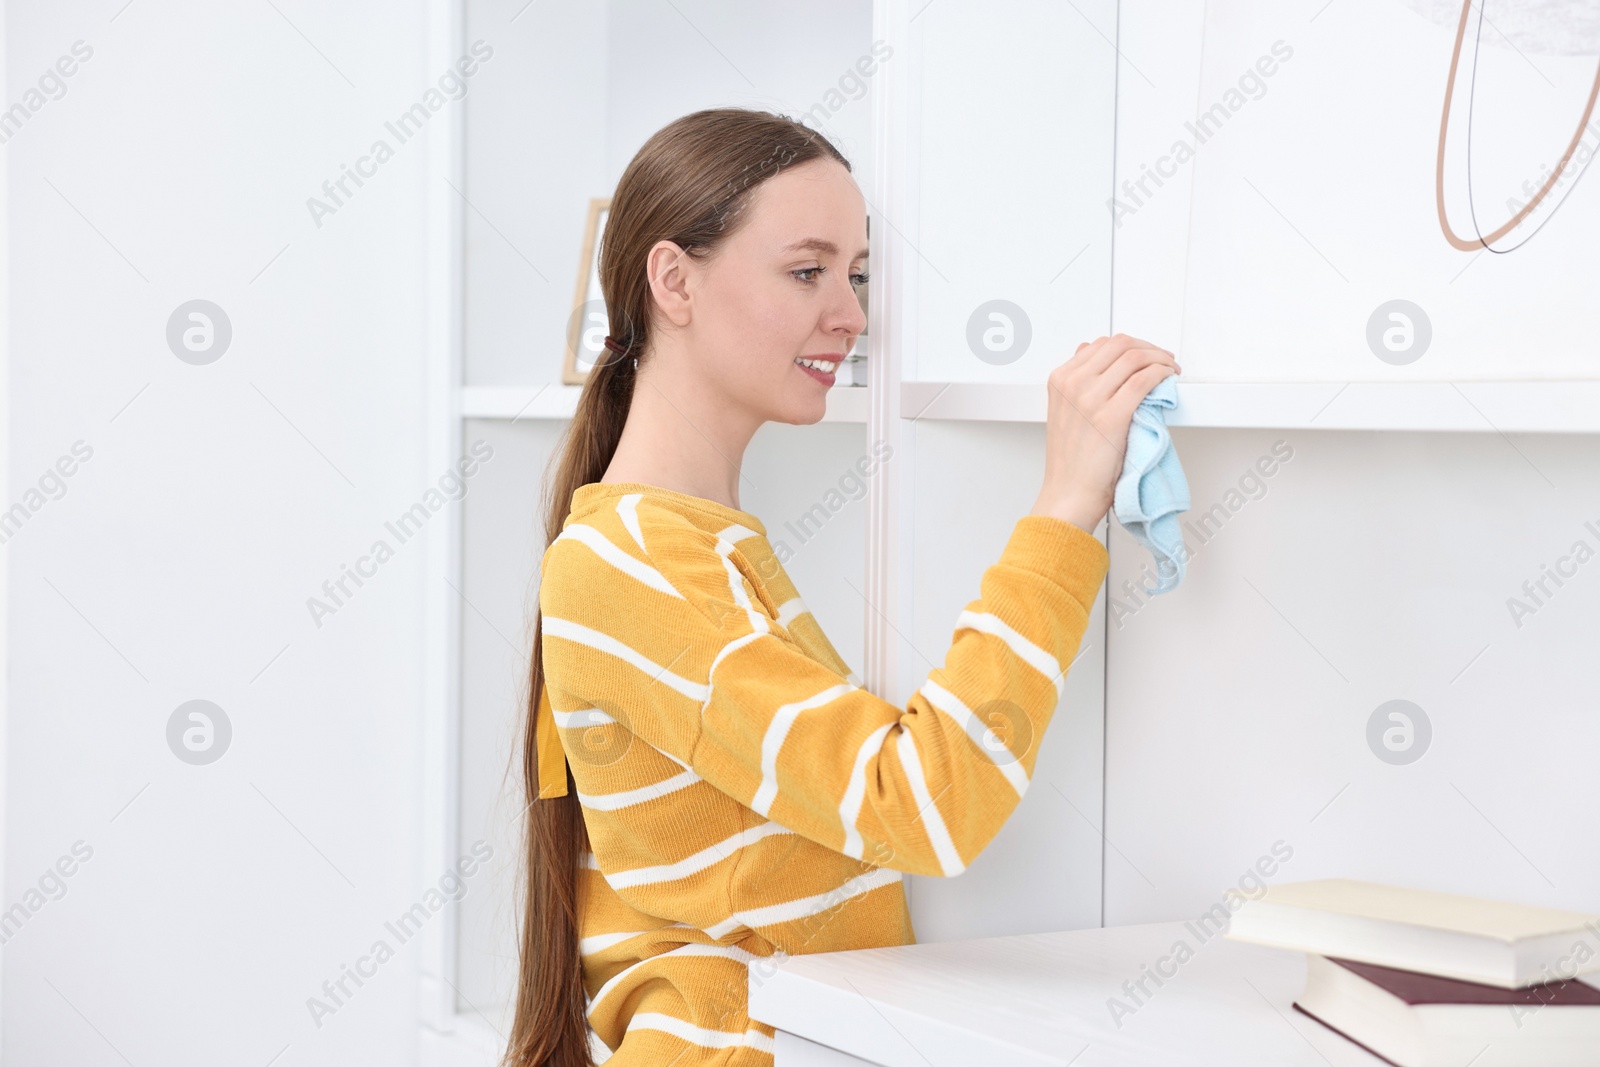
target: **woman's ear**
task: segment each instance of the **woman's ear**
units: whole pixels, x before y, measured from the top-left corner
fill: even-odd
[[[655,304],[665,318],[678,327],[685,327],[691,319],[691,279],[700,265],[673,241],[663,239],[651,247],[646,259],[647,277]]]

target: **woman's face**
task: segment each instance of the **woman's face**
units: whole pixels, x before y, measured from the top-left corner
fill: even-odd
[[[822,418],[833,374],[809,371],[796,361],[803,357],[825,361],[827,371],[835,371],[867,326],[856,284],[865,275],[868,249],[865,204],[850,172],[829,158],[794,166],[763,182],[753,194],[743,223],[710,261],[692,268],[688,285],[691,315],[684,331],[685,348],[691,358],[703,361],[726,398],[761,419],[794,424],[812,423]]]

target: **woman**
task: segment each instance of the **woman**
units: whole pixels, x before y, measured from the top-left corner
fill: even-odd
[[[793,954],[914,942],[901,874],[958,875],[992,839],[1021,798],[1108,564],[1093,531],[1110,506],[1133,411],[1154,384],[1178,369],[1171,353],[1121,335],[1086,344],[1050,374],[1044,486],[962,615],[946,661],[902,708],[866,692],[824,635],[776,558],[759,518],[738,508],[741,455],[762,422],[811,423],[822,418],[832,372],[866,326],[857,293],[867,255],[865,204],[844,157],[813,129],[759,110],[715,109],[684,116],[651,136],[625,170],[612,200],[598,266],[613,338],[586,381],[560,456],[546,528],[523,766],[528,791],[527,896],[515,1021],[505,1062],[514,1067],[590,1064],[590,1026],[618,1067],[771,1064],[774,1030],[747,1016],[747,989]]]

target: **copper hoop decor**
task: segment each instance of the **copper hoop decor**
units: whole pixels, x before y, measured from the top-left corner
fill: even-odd
[[[1459,250],[1470,251],[1480,247],[1493,251],[1510,251],[1490,248],[1489,244],[1513,230],[1548,194],[1564,172],[1588,124],[1600,91],[1600,63],[1597,63],[1596,73],[1583,114],[1573,137],[1555,170],[1528,203],[1501,227],[1486,237],[1479,234],[1477,240],[1468,240],[1453,232],[1447,217],[1444,196],[1445,146],[1453,95],[1466,27],[1473,0],[1464,0],[1451,59],[1441,119],[1436,166],[1436,202],[1440,226],[1448,242]],[[1470,116],[1468,135],[1470,139]]]

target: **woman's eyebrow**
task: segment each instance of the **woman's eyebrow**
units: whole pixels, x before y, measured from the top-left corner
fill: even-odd
[[[793,243],[780,251],[785,253],[804,250],[816,251],[828,255],[837,255],[839,250],[837,245],[830,241],[821,238],[811,237]],[[868,257],[869,249],[864,248],[853,257],[857,259]]]

